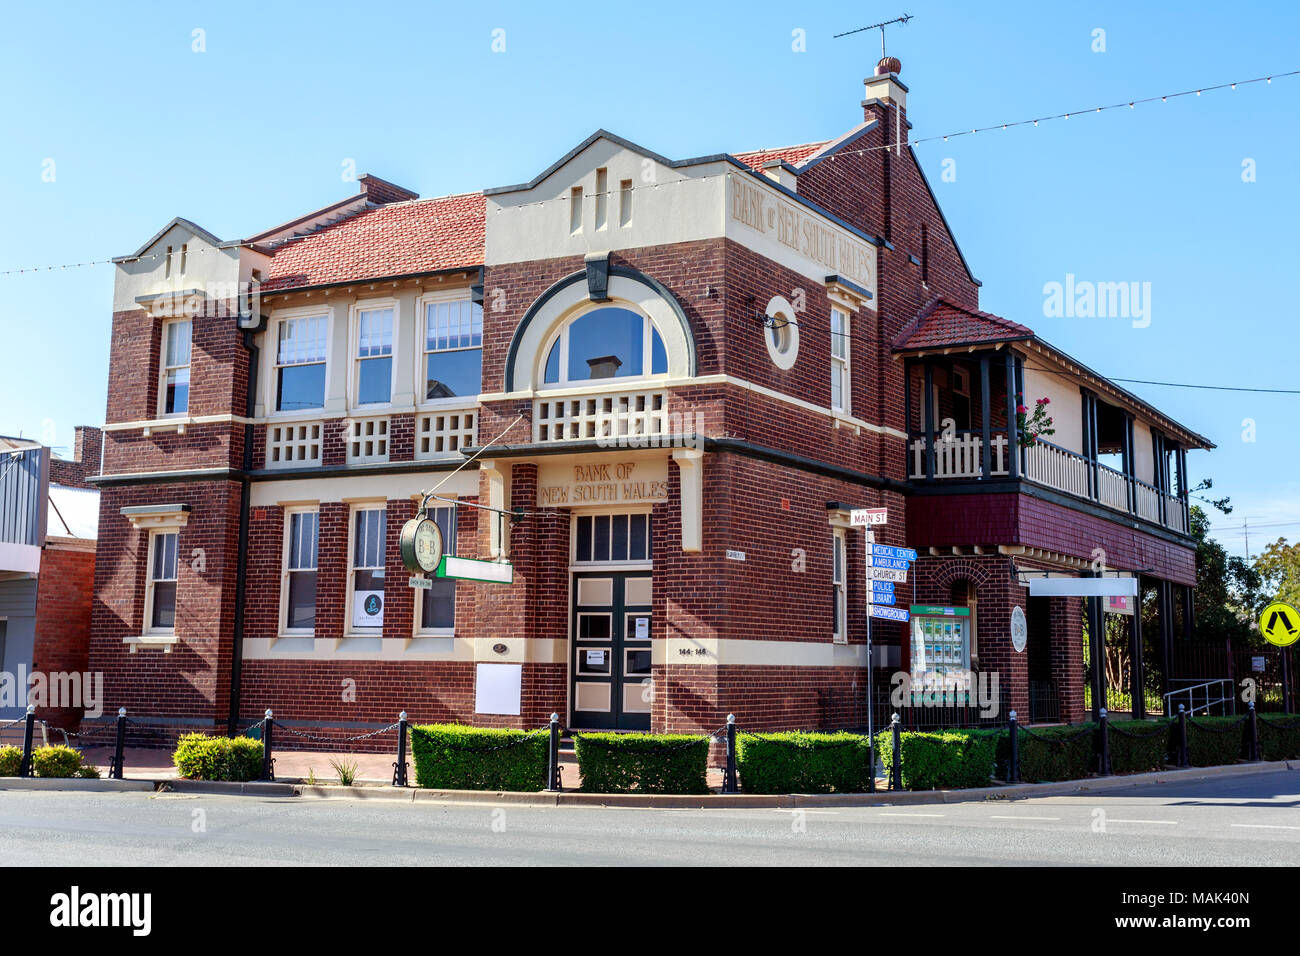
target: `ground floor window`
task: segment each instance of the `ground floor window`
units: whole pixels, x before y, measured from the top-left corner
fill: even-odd
[[[286,538],[284,576],[285,611],[284,626],[290,632],[310,632],[314,630],[316,607],[317,563],[319,517],[317,510],[290,511],[286,516]]]
[[[833,640],[837,643],[847,643],[846,541],[845,532],[837,528],[833,533],[832,551]]]
[[[146,617],[149,633],[169,634],[174,632],[176,605],[178,532],[174,531],[157,531],[150,534],[149,576],[146,591]]]
[[[416,589],[417,596],[420,632],[426,634],[452,634],[455,624],[455,589],[456,583],[455,579],[432,577],[432,587],[425,589]],[[456,555],[456,512],[454,506],[429,509],[429,516],[437,525],[442,533],[444,554]]]
[[[373,505],[359,505],[354,508],[349,575],[351,583],[351,625],[354,630],[363,632],[381,629],[383,624],[386,524],[386,507]]]

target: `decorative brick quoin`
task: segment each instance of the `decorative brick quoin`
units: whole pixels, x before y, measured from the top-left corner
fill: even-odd
[[[749,730],[878,727],[894,710],[916,725],[1084,719],[1087,681],[1101,702],[1104,676],[1085,670],[1084,622],[1127,612],[1153,589],[1160,609],[1157,654],[1187,629],[1196,558],[1189,528],[1186,453],[1212,443],[1014,322],[979,310],[980,287],[908,143],[907,90],[890,59],[866,80],[860,115],[835,139],[781,149],[670,159],[601,129],[524,183],[432,199],[367,175],[356,194],[244,239],[223,240],[179,217],[116,265],[107,414],[102,443],[101,501],[89,669],[105,673],[105,714],[122,707],[171,731],[244,729],[270,707],[286,725],[344,734],[410,719],[534,729],[557,711],[567,727],[688,732],[716,730],[731,713]],[[399,536],[423,503],[446,555],[430,573],[405,568]],[[1042,398],[1055,423],[1050,440],[1025,428]],[[887,522],[863,528],[852,512],[887,508]],[[878,545],[915,550],[888,569]],[[917,696],[919,681],[944,678],[938,698]],[[1143,647],[1140,618],[1128,615],[1134,641]]]

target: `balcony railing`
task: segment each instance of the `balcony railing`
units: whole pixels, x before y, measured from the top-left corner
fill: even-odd
[[[473,446],[475,442],[477,413],[476,407],[456,409],[443,409],[417,414],[415,426],[415,459],[429,459],[459,456],[461,448]]]
[[[614,440],[664,434],[668,433],[667,393],[662,390],[630,390],[537,399],[534,404],[534,441],[541,442],[576,440]]]
[[[1188,533],[1188,508],[1185,499],[1099,463],[1095,465],[1088,458],[1041,439],[1023,450],[1021,473],[1024,479],[1143,519],[1184,534]],[[954,437],[936,439],[934,446],[933,479],[980,479],[983,475],[983,436],[976,433],[957,433]],[[913,480],[927,480],[926,439],[923,435],[912,439],[909,445],[909,473]],[[1004,434],[991,437],[991,477],[1006,477],[1009,473],[1006,458],[1007,438]]]
[[[983,436],[975,433],[958,433],[952,437],[935,441],[934,478],[973,478],[983,475]],[[995,477],[1009,474],[1006,460],[1007,438],[1004,434],[991,437],[990,446],[992,454],[991,472]],[[911,441],[911,478],[917,479],[926,477],[926,443],[923,437]]]

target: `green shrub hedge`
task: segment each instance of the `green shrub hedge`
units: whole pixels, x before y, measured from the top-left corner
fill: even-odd
[[[32,767],[36,776],[46,778],[69,778],[77,776],[82,766],[82,755],[77,751],[65,745],[36,747],[32,753]]]
[[[18,775],[21,765],[23,750],[17,746],[7,745],[0,748],[0,777],[14,777]]]
[[[172,759],[180,776],[190,779],[221,781],[249,781],[258,779],[262,774],[263,748],[262,742],[245,737],[231,738],[210,736],[200,733],[191,733],[180,736]]]
[[[525,740],[526,732],[519,730],[478,728],[455,724],[411,726],[410,740],[415,766],[417,787],[440,789],[515,791],[541,791],[546,785],[549,737],[547,733],[537,733]]]
[[[1257,714],[1258,738],[1262,760],[1283,760],[1300,758],[1300,715],[1292,714]]]
[[[908,790],[954,789],[989,786],[994,772],[999,743],[1005,732],[998,730],[953,730],[940,732],[901,732],[900,738],[902,787]],[[893,760],[892,731],[885,731],[877,735],[876,747],[888,777]]]
[[[1198,767],[1231,764],[1243,756],[1247,730],[1245,719],[1239,717],[1187,717],[1187,734],[1190,765]],[[1176,722],[1173,730],[1175,751],[1178,745],[1178,730]]]
[[[1165,720],[1109,720],[1110,765],[1112,773],[1135,773],[1162,769],[1167,764],[1172,740],[1170,722]]]
[[[843,733],[785,732],[757,735],[739,734],[737,738],[737,765],[742,789],[746,792],[767,794],[804,793],[851,793],[869,791],[873,774],[868,737]]]
[[[689,735],[584,733],[575,736],[575,749],[584,792],[603,793],[620,793],[701,794],[710,792],[706,780],[709,739]]]
[[[1033,728],[1032,735],[1023,728],[1018,732],[1019,780],[1028,783],[1081,779],[1087,776],[1097,768],[1096,751],[1096,723],[1058,727]],[[1009,735],[1003,735],[999,742],[999,765],[1005,767],[1009,757]]]

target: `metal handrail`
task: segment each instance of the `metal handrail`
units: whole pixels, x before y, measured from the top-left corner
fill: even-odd
[[[1162,697],[1165,702],[1165,714],[1173,713],[1172,705],[1176,702],[1170,699],[1177,695],[1188,694],[1187,709],[1189,716],[1194,715],[1199,711],[1209,712],[1210,708],[1225,703],[1231,705],[1232,711],[1235,715],[1235,697],[1232,680],[1228,678],[1219,678],[1204,681],[1166,692]],[[1199,706],[1195,702],[1195,691],[1205,687],[1205,702]],[[1220,697],[1210,700],[1210,687],[1217,687]]]

